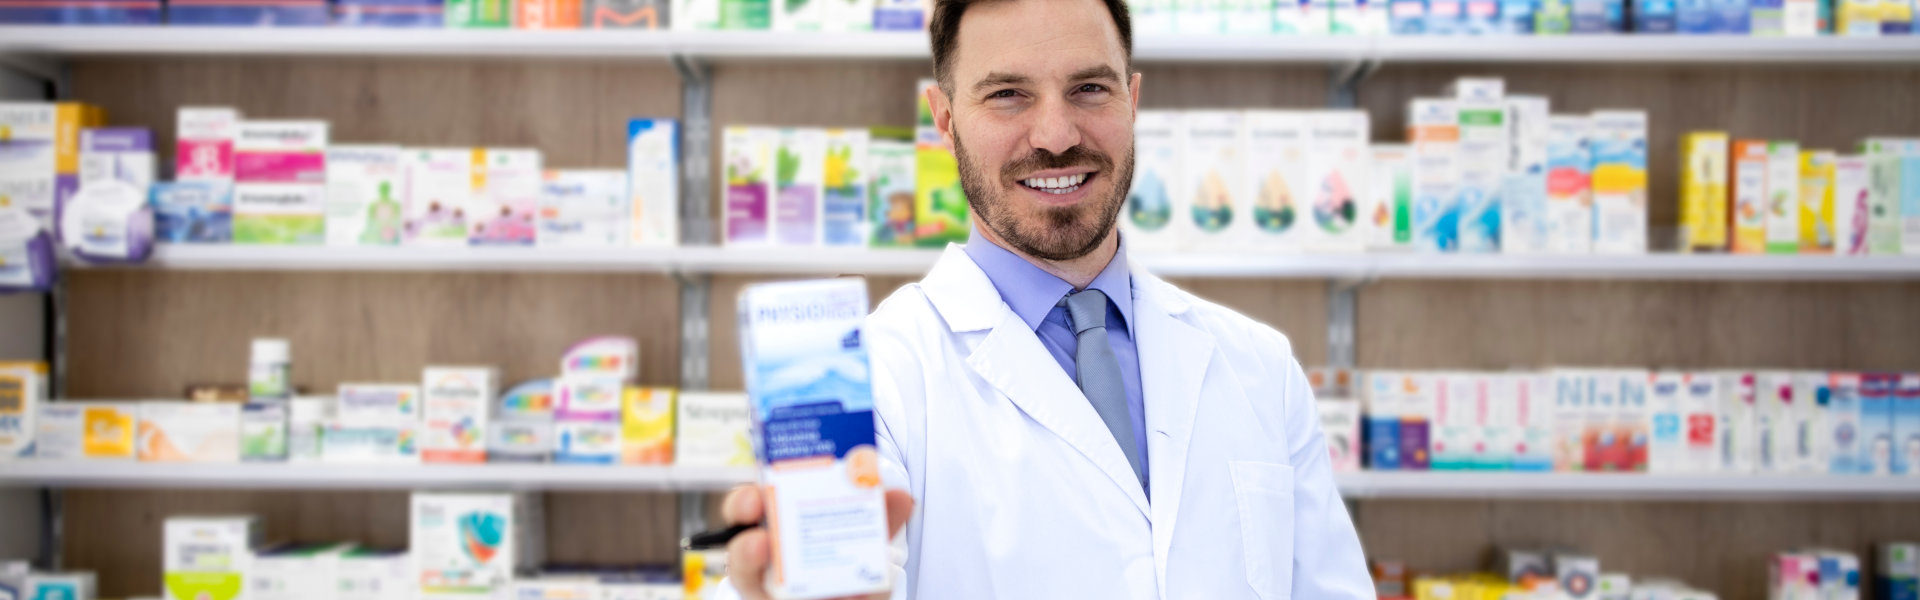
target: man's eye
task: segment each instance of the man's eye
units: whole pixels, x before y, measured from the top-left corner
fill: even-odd
[[[1015,96],[1016,92],[1012,90],[1000,90],[992,93],[987,96],[988,99],[1011,98]]]
[[[1098,93],[1105,92],[1106,88],[1102,85],[1089,83],[1080,86],[1077,91],[1083,93]]]

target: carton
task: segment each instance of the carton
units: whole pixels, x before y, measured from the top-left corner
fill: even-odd
[[[1144,110],[1138,112],[1134,126],[1135,152],[1136,158],[1134,176],[1120,220],[1122,236],[1131,250],[1177,250],[1182,243],[1181,226],[1191,224],[1191,220],[1175,217],[1190,207],[1182,172],[1185,138],[1181,112]]]
[[[1402,375],[1394,372],[1375,371],[1366,374],[1365,417],[1365,443],[1366,465],[1368,469],[1386,471],[1401,469],[1400,446],[1401,399]]]
[[[156,170],[151,131],[145,128],[121,127],[90,127],[81,129],[78,171],[79,184],[84,185],[93,181],[121,180],[143,190],[154,184]]]
[[[1770,166],[1769,143],[1761,140],[1735,140],[1732,146],[1731,176],[1733,209],[1730,226],[1732,235],[1731,251],[1735,253],[1761,253],[1767,251],[1769,203],[1768,194]]]
[[[272,244],[319,244],[325,241],[326,215],[326,190],[325,149],[328,144],[328,122],[306,120],[268,121],[248,120],[239,123],[234,149],[233,243]]]
[[[1701,131],[1687,133],[1682,140],[1682,156],[1680,231],[1679,250],[1686,252],[1726,251],[1729,224],[1728,169],[1729,140],[1726,133],[1718,131]]]
[[[1591,191],[1592,156],[1591,151],[1591,118],[1581,115],[1552,115],[1548,123],[1547,168],[1548,174],[1547,251],[1558,254],[1585,254],[1592,251],[1594,218]]]
[[[1718,416],[1722,404],[1720,378],[1713,373],[1691,372],[1683,375],[1684,394],[1681,407],[1684,431],[1682,471],[1693,473],[1710,473],[1718,470],[1718,441],[1720,421]]]
[[[67,572],[65,573],[29,573],[25,576],[23,588],[24,592],[23,597],[38,600],[94,600],[97,584],[96,575],[91,572]]]
[[[289,418],[288,403],[275,401],[271,402],[250,402],[243,405],[240,420],[240,448],[241,460],[249,462],[282,462],[288,459],[288,434]]]
[[[239,434],[241,406],[237,404],[217,404],[151,401],[140,403],[137,439],[137,453],[140,460],[148,462],[238,462],[240,458]]]
[[[403,154],[403,168],[405,172],[405,238],[408,246],[464,246],[468,244],[468,224],[475,211],[473,150],[468,148],[407,148]]]
[[[623,424],[621,436],[621,462],[627,464],[643,464],[666,465],[673,464],[675,392],[674,388],[628,387],[623,391]]]
[[[676,120],[660,118],[638,118],[628,121],[626,200],[623,205],[632,211],[628,219],[631,230],[629,241],[636,246],[677,246],[679,242],[679,124]],[[728,182],[732,181],[732,162],[727,162]]]
[[[656,30],[667,29],[672,18],[673,7],[668,0],[585,0],[582,10],[582,27],[597,29],[627,29]]]
[[[78,190],[79,137],[81,128],[99,126],[99,111],[91,106],[77,103],[0,102],[0,127],[9,132],[5,139],[0,141],[0,196],[10,197],[13,205],[26,209],[50,231],[57,229],[59,207]]]
[[[1476,470],[1502,471],[1514,469],[1515,452],[1524,436],[1524,424],[1521,420],[1521,387],[1524,381],[1521,375],[1500,373],[1476,375],[1477,383],[1481,389],[1481,432],[1476,448],[1472,468]]]
[[[826,141],[821,212],[820,216],[822,243],[826,245],[865,248],[869,243],[867,183],[869,148],[870,144],[868,131],[864,129],[830,129],[825,131]]]
[[[864,280],[844,278],[827,280],[752,284],[740,296],[741,345],[762,482],[768,494],[767,513],[776,540],[770,567],[781,575],[768,584],[773,597],[806,598],[882,592],[889,588],[888,539],[866,350],[860,343],[867,306]]]
[[[599,421],[576,421],[562,420],[554,423],[554,445],[553,462],[558,463],[581,464],[615,464],[621,462],[623,425],[617,422]]]
[[[486,463],[486,430],[499,379],[498,371],[490,367],[429,367],[424,370],[422,388],[422,437],[420,446],[422,462]]]
[[[730,246],[768,245],[773,242],[772,204],[774,195],[775,151],[779,141],[779,131],[765,128],[728,127],[723,134],[725,197],[723,220],[724,243]]]
[[[1412,248],[1411,213],[1412,188],[1410,148],[1404,145],[1372,145],[1370,149],[1371,174],[1361,209],[1368,237],[1367,248],[1371,250],[1406,250]]]
[[[566,351],[562,358],[560,370],[563,376],[599,377],[624,381],[633,379],[638,373],[638,342],[632,338],[619,336],[598,336],[577,342]]]
[[[1855,155],[1843,155],[1835,157],[1833,169],[1833,200],[1831,216],[1835,254],[1854,256],[1868,254],[1867,244],[1870,210],[1869,202],[1871,194],[1869,169],[1866,157]]]
[[[419,426],[415,424],[348,424],[336,420],[326,424],[320,433],[323,452],[320,459],[324,462],[342,464],[417,464],[420,460],[418,445]]]
[[[1250,110],[1246,112],[1248,181],[1245,187],[1252,195],[1241,197],[1242,203],[1234,208],[1236,213],[1250,215],[1254,238],[1251,244],[1257,248],[1296,251],[1304,247],[1307,227],[1300,222],[1313,186],[1309,157],[1315,150],[1310,145],[1311,114],[1299,111]]]
[[[1799,216],[1799,251],[1803,254],[1834,254],[1836,238],[1835,203],[1836,154],[1831,151],[1804,151],[1800,153]]]
[[[238,136],[241,117],[236,109],[225,107],[181,107],[177,113],[175,168],[175,178],[180,181],[208,181],[231,184],[234,180],[234,145]]]
[[[1744,474],[1755,472],[1759,458],[1760,434],[1756,402],[1757,384],[1753,372],[1721,372],[1719,384],[1721,389],[1720,421],[1717,433],[1719,453],[1717,472]]]
[[[1459,109],[1457,102],[1451,99],[1415,99],[1410,103],[1407,135],[1412,151],[1412,236],[1415,249],[1422,252],[1450,252],[1459,250],[1458,234],[1460,217],[1461,163]]]
[[[1904,244],[1902,225],[1903,209],[1901,195],[1903,187],[1902,160],[1900,156],[1889,154],[1867,154],[1869,183],[1867,247],[1870,255],[1901,255]]]
[[[418,583],[411,578],[410,556],[403,550],[384,550],[355,548],[340,555],[337,559],[336,572],[338,584],[337,589],[341,597],[350,597],[359,600],[409,600],[413,598],[413,589]]]
[[[287,432],[287,457],[290,462],[315,462],[321,460],[323,453],[322,440],[327,423],[335,419],[334,410],[336,397],[296,397],[289,400],[287,408],[288,417]]]
[[[166,243],[230,243],[232,232],[232,183],[204,181],[157,182],[150,190],[150,201],[154,212],[156,241]]]
[[[1648,404],[1650,427],[1647,470],[1653,473],[1678,473],[1688,471],[1686,463],[1686,444],[1683,401],[1687,393],[1685,389],[1686,377],[1684,373],[1664,371],[1653,374],[1649,387]]]
[[[1905,475],[1920,475],[1920,373],[1907,373],[1900,376],[1893,403],[1892,413],[1894,446],[1889,470],[1894,474]]]
[[[869,163],[871,170],[869,184],[871,225],[870,245],[877,248],[892,247],[911,247],[913,243],[914,223],[913,214],[914,206],[916,158],[911,135],[876,127],[870,138]],[[1151,159],[1146,156],[1151,145],[1141,121],[1136,121],[1136,150],[1141,156],[1137,169],[1146,169]],[[1128,219],[1122,219],[1122,228],[1127,227]],[[1147,112],[1141,112],[1141,118],[1145,120]],[[1131,236],[1130,241],[1141,236]]]
[[[943,248],[949,243],[965,241],[969,234],[969,205],[959,179],[958,162],[953,152],[946,146],[933,122],[931,109],[923,95],[916,95],[918,104],[915,138],[916,149],[915,242],[919,247]],[[923,90],[934,85],[934,80],[921,80],[918,89]]]
[[[1585,471],[1587,463],[1585,436],[1588,408],[1592,390],[1590,377],[1583,372],[1569,369],[1557,369],[1552,371],[1553,387],[1553,413],[1552,417],[1554,446],[1553,459],[1555,471]]]
[[[325,240],[331,246],[378,245],[398,245],[404,241],[405,215],[403,188],[402,149],[397,146],[362,146],[334,145],[326,149]]]
[[[749,433],[750,419],[746,396],[740,393],[723,393],[682,391],[679,396],[677,406],[675,460],[676,466],[697,467],[745,467],[754,465],[753,446]]]
[[[779,130],[774,165],[774,196],[771,217],[774,243],[779,245],[816,246],[821,244],[821,220],[827,137],[824,130],[811,128],[787,128]]]
[[[1511,163],[1512,121],[1508,116],[1509,108],[1498,85],[1486,86],[1457,85],[1455,103],[1458,119],[1458,243],[1461,252],[1497,252],[1501,250],[1502,192]]]
[[[1501,194],[1501,251],[1510,254],[1538,254],[1546,251],[1549,232],[1547,188],[1547,159],[1549,136],[1549,101],[1542,96],[1506,96],[1507,115],[1510,120],[1509,161]]]
[[[1553,436],[1555,412],[1555,388],[1552,375],[1544,373],[1520,373],[1512,376],[1518,380],[1517,390],[1516,419],[1521,426],[1521,435],[1513,451],[1512,469],[1518,471],[1549,471],[1554,469],[1554,451]]]
[[[1860,456],[1856,465],[1858,472],[1873,475],[1891,475],[1896,455],[1895,445],[1894,410],[1900,379],[1900,375],[1889,373],[1867,373],[1861,375],[1860,402]]]
[[[1194,249],[1217,250],[1243,248],[1251,239],[1253,215],[1247,214],[1244,208],[1252,204],[1253,190],[1249,185],[1251,169],[1245,117],[1238,111],[1189,111],[1182,115],[1186,128],[1186,144],[1183,192],[1190,202],[1188,210],[1176,212],[1175,218],[1187,222],[1179,228],[1191,234],[1186,245]]]
[[[1448,373],[1443,375],[1435,375],[1435,433],[1432,440],[1432,470],[1466,470],[1472,468],[1476,445],[1480,443],[1483,401],[1482,388],[1474,376],[1463,373]]]
[[[246,576],[257,548],[261,547],[261,532],[258,518],[250,516],[177,516],[167,518],[163,526],[163,595],[170,600],[254,600],[246,585]]]
[[[1325,436],[1330,454],[1330,466],[1334,472],[1351,472],[1360,470],[1361,466],[1360,405],[1358,401],[1346,399],[1320,399],[1314,402],[1319,415],[1321,428]]]
[[[257,553],[247,571],[249,600],[332,600],[339,581],[339,558],[353,548],[353,544],[289,544]]]
[[[555,448],[554,421],[547,419],[512,418],[497,420],[491,423],[487,431],[488,462],[521,463],[544,463],[550,461]]]
[[[563,375],[555,380],[555,418],[561,420],[618,422],[621,416],[624,382],[620,379],[591,374],[585,375]]]
[[[487,148],[474,150],[474,168],[477,174],[474,188],[473,211],[467,215],[469,245],[532,245],[535,238],[535,217],[541,193],[542,155],[539,150]]]
[[[1768,144],[1765,227],[1766,251],[1771,254],[1793,254],[1799,252],[1800,210],[1800,161],[1798,144],[1791,141],[1773,141]]]
[[[0,362],[0,461],[34,455],[35,435],[37,429],[36,418],[48,401],[47,364],[39,362]]]
[[[488,597],[511,581],[516,567],[537,564],[540,550],[536,533],[540,522],[539,495],[423,493],[412,494],[410,544],[416,583],[422,600],[457,598],[479,599]]]
[[[418,385],[402,384],[374,384],[346,383],[338,386],[336,413],[337,421],[344,424],[385,426],[398,425],[417,425],[421,418],[421,389]]]
[[[546,247],[618,247],[627,245],[630,230],[629,221],[628,174],[615,170],[548,170],[543,173],[540,204],[536,217],[535,245]]]
[[[1303,196],[1301,206],[1308,214],[1301,214],[1305,248],[1313,251],[1356,252],[1364,250],[1366,242],[1361,206],[1371,184],[1367,170],[1369,121],[1365,111],[1314,111],[1308,115],[1308,144],[1312,151],[1308,156],[1307,196]]]
[[[1594,252],[1606,254],[1638,254],[1648,251],[1646,173],[1647,113],[1640,111],[1601,111],[1593,114],[1593,154],[1594,166],[1592,182],[1594,209]]]
[[[1431,469],[1432,461],[1432,436],[1437,426],[1438,413],[1437,400],[1443,380],[1439,375],[1428,373],[1417,373],[1404,376],[1401,381],[1400,456],[1402,468],[1406,470],[1423,471]]]
[[[1835,372],[1828,374],[1826,400],[1822,405],[1824,437],[1823,444],[1829,458],[1824,470],[1830,474],[1852,474],[1864,472],[1861,460],[1862,425],[1861,402],[1861,376],[1857,373]]]

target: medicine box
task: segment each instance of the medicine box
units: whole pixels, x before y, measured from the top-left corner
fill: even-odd
[[[489,462],[545,463],[549,461],[555,448],[554,431],[554,422],[550,419],[509,418],[496,420],[490,423],[487,432],[487,458]]]
[[[1507,102],[1502,96],[1503,85],[1473,85],[1469,79],[1455,84],[1455,103],[1458,119],[1458,234],[1459,250],[1463,252],[1498,252],[1501,248],[1502,192],[1511,163],[1512,123]]]
[[[1904,244],[1902,225],[1902,157],[1890,154],[1867,154],[1870,187],[1867,243],[1870,255],[1900,255]]]
[[[1524,379],[1517,374],[1488,373],[1475,375],[1476,384],[1481,388],[1480,425],[1481,432],[1476,442],[1471,468],[1477,470],[1512,470],[1516,452],[1524,435],[1524,425],[1520,420],[1520,388]]]
[[[1374,371],[1366,374],[1365,417],[1365,441],[1366,467],[1372,470],[1398,470],[1402,468],[1400,454],[1401,391],[1404,375],[1396,372]]]
[[[237,404],[226,404],[150,401],[140,403],[137,439],[137,453],[140,461],[157,462],[237,462],[240,456],[239,437],[241,406]]]
[[[1587,372],[1583,377],[1589,390],[1585,423],[1581,435],[1584,456],[1586,460],[1584,470],[1592,472],[1615,471],[1623,463],[1626,445],[1620,440],[1619,419],[1622,409],[1622,383],[1614,372],[1602,370]]]
[[[207,181],[230,183],[234,181],[234,146],[239,134],[241,116],[237,110],[229,107],[189,107],[180,107],[177,114],[175,166],[175,178],[180,181]]]
[[[268,549],[256,554],[247,572],[248,600],[333,600],[339,581],[339,557],[352,549],[353,544],[290,544]]]
[[[672,388],[654,387],[628,387],[623,390],[623,424],[621,434],[621,462],[627,464],[673,465],[675,400],[676,391]]]
[[[498,403],[495,407],[494,416],[504,419],[537,420],[552,421],[554,410],[554,387],[552,379],[536,379],[523,382],[514,386],[501,395]]]
[[[614,170],[546,170],[543,174],[540,204],[536,218],[536,244],[545,247],[617,247],[626,245],[629,233],[629,202],[627,194],[628,177],[625,172]]]
[[[1757,380],[1752,372],[1720,372],[1719,377],[1721,390],[1720,423],[1717,433],[1720,458],[1717,472],[1745,474],[1755,472],[1759,458],[1760,434],[1757,400]]]
[[[668,0],[584,0],[584,6],[580,8],[584,13],[582,27],[597,29],[627,29],[660,30],[668,28],[675,9]]]
[[[1509,137],[1506,172],[1501,192],[1501,252],[1512,254],[1538,254],[1546,251],[1549,231],[1547,212],[1547,148],[1549,139],[1549,100],[1542,96],[1506,96]]]
[[[402,167],[405,173],[405,235],[407,245],[424,246],[464,246],[468,244],[467,227],[476,202],[473,180],[477,169],[474,164],[475,150],[468,148],[406,148],[403,153]]]
[[[261,548],[262,534],[258,518],[251,516],[174,516],[166,519],[163,526],[163,575],[164,597],[174,600],[255,600],[247,591],[246,577],[257,549]]]
[[[345,26],[412,27],[437,28],[445,27],[445,8],[443,0],[337,0],[334,4],[334,25]]]
[[[1334,472],[1349,472],[1361,470],[1360,456],[1363,450],[1360,444],[1360,405],[1358,401],[1349,399],[1318,399],[1315,403],[1322,431],[1325,436],[1330,455],[1330,466]]]
[[[1600,111],[1593,114],[1592,128],[1593,152],[1594,252],[1605,254],[1636,254],[1647,252],[1647,114],[1642,111]]]
[[[1835,201],[1836,155],[1831,151],[1818,150],[1800,152],[1799,218],[1799,251],[1804,254],[1832,254],[1835,248]]]
[[[234,143],[234,177],[238,183],[291,183],[322,184],[326,181],[325,150],[329,143],[327,122],[307,120],[244,120],[239,122]]]
[[[536,579],[516,579],[506,590],[503,600],[602,600],[601,590],[598,581],[589,576],[543,576]]]
[[[1733,212],[1731,219],[1731,251],[1735,253],[1761,253],[1766,251],[1767,239],[1768,192],[1770,159],[1768,142],[1761,140],[1736,140],[1732,142],[1731,193]]]
[[[1594,214],[1591,185],[1593,162],[1591,148],[1592,119],[1583,115],[1551,115],[1548,124],[1547,166],[1548,172],[1548,194],[1547,251],[1558,254],[1584,254],[1592,251]]]
[[[1920,373],[1901,374],[1895,393],[1892,410],[1894,446],[1890,470],[1893,474],[1908,475],[1920,475]]]
[[[1682,471],[1694,473],[1710,473],[1718,470],[1718,432],[1722,400],[1720,379],[1715,373],[1689,372],[1684,375],[1685,394],[1682,399],[1682,409],[1685,447]]]
[[[910,130],[891,131],[881,128],[871,129],[869,165],[871,169],[870,186],[871,246],[876,248],[891,247],[909,247],[913,245],[914,225],[913,212],[914,206],[916,158]],[[1135,124],[1137,162],[1136,173],[1152,168],[1153,140],[1148,111],[1143,111]],[[1127,227],[1127,219],[1121,219],[1121,227]],[[1135,187],[1140,186],[1137,174]]]
[[[336,397],[320,396],[322,397],[304,396],[291,398],[287,405],[288,420],[287,427],[287,457],[290,462],[315,462],[321,460],[323,453],[322,441],[327,424],[335,419]]]
[[[399,146],[369,146],[333,145],[326,148],[326,243],[332,246],[379,245],[398,245],[404,242],[404,172],[401,159],[403,151]]]
[[[1655,473],[1676,473],[1689,471],[1686,465],[1686,436],[1683,407],[1687,392],[1685,388],[1686,378],[1684,373],[1664,371],[1653,375],[1648,392],[1648,405],[1650,420],[1650,431],[1648,445],[1648,471]]]
[[[1197,249],[1219,249],[1242,248],[1251,239],[1252,215],[1244,214],[1244,207],[1250,204],[1253,191],[1248,185],[1248,173],[1252,172],[1245,117],[1241,111],[1188,111],[1181,115],[1185,125],[1184,192],[1189,203],[1186,211],[1177,210],[1173,218],[1185,220],[1177,229],[1188,234],[1184,245]]]
[[[1512,375],[1517,381],[1517,421],[1521,424],[1522,432],[1519,442],[1513,452],[1512,468],[1517,471],[1549,471],[1554,469],[1553,443],[1555,386],[1551,375],[1544,373],[1523,373]]]
[[[1484,415],[1482,389],[1475,377],[1465,373],[1435,374],[1435,417],[1431,442],[1432,456],[1430,466],[1432,470],[1467,470],[1473,467],[1476,445],[1481,442],[1481,419]]]
[[[233,185],[231,223],[232,243],[239,244],[288,245],[316,245],[324,243],[326,206],[325,185],[306,183],[242,183]]]
[[[768,488],[768,514],[782,542],[771,557],[772,568],[784,574],[770,589],[777,597],[816,597],[880,592],[887,589],[888,538],[866,349],[861,343],[868,298],[864,279],[840,278],[823,280],[753,284],[741,292],[739,304],[743,360],[763,487]]]
[[[1729,145],[1728,134],[1718,131],[1698,131],[1686,134],[1682,139],[1682,166],[1679,250],[1686,252],[1710,252],[1727,250],[1728,208]]]
[[[1866,373],[1861,375],[1860,407],[1861,453],[1856,466],[1860,473],[1876,475],[1892,475],[1895,456],[1894,410],[1901,376],[1893,373]]]
[[[612,336],[601,336],[587,339],[570,346],[563,356],[560,371],[563,376],[599,377],[623,381],[630,380],[637,375],[638,347],[637,341],[630,337]]]
[[[818,246],[821,242],[821,216],[826,138],[824,130],[813,128],[784,128],[778,130],[774,166],[774,196],[770,217],[773,240],[776,245],[802,246]]]
[[[1251,194],[1237,197],[1242,203],[1232,207],[1232,212],[1250,217],[1252,237],[1248,243],[1255,248],[1297,251],[1303,247],[1303,208],[1307,197],[1311,194],[1308,133],[1309,114],[1301,111],[1251,110],[1244,114],[1247,135],[1246,156],[1247,178],[1244,188]]]
[[[424,370],[422,388],[422,435],[420,453],[422,462],[479,463],[486,461],[486,430],[499,379],[498,371],[490,367],[429,367]]]
[[[561,420],[618,422],[621,416],[624,382],[616,378],[592,375],[563,375],[555,380],[555,418]]]
[[[867,129],[850,128],[846,129],[829,129],[825,131],[824,173],[822,179],[822,206],[820,210],[821,242],[826,245],[865,248],[869,242],[867,178],[870,141]]]
[[[1555,577],[1566,600],[1597,600],[1599,569],[1597,557],[1555,552],[1551,558]]]
[[[1824,446],[1829,457],[1825,469],[1829,474],[1851,474],[1863,472],[1860,460],[1861,437],[1860,375],[1856,373],[1836,372],[1828,374],[1827,387],[1828,392],[1823,407]]]
[[[350,425],[394,426],[416,426],[421,420],[421,389],[419,385],[399,384],[344,383],[338,386],[338,403],[336,407],[336,417],[339,423]]]
[[[415,464],[419,462],[419,425],[415,423],[350,423],[337,419],[325,426],[321,432],[322,462],[348,464],[376,463],[381,464]]]
[[[342,597],[350,597],[359,600],[412,600],[418,583],[412,577],[410,555],[402,550],[389,550],[354,548],[338,556],[336,565],[337,589]]]
[[[1792,402],[1789,412],[1791,426],[1789,444],[1788,471],[1798,473],[1824,473],[1828,469],[1829,451],[1826,446],[1825,410],[1821,402],[1830,395],[1828,373],[1821,371],[1805,371],[1792,374]]]
[[[81,129],[78,171],[79,180],[82,185],[94,181],[119,180],[144,190],[154,182],[156,169],[151,130],[137,127],[90,127]]]
[[[1767,253],[1794,254],[1799,252],[1800,180],[1799,146],[1795,141],[1773,141],[1768,144],[1765,227]]]
[[[446,0],[445,23],[449,28],[480,28],[487,29],[512,27],[512,0]]]
[[[33,422],[34,429],[27,431],[25,438],[30,442],[31,457],[43,460],[74,460],[83,458],[82,441],[85,432],[84,415],[85,403],[69,401],[36,404],[37,409]]]
[[[141,403],[115,402],[82,402],[66,401],[44,405],[39,426],[38,457],[44,459],[84,459],[129,460],[136,457],[137,427]]]
[[[25,591],[24,598],[35,600],[93,600],[97,589],[96,575],[92,572],[67,572],[63,573],[27,573],[23,587]]]
[[[1445,379],[1434,373],[1414,373],[1402,379],[1400,425],[1400,457],[1402,468],[1406,470],[1424,471],[1431,469],[1433,458],[1433,436],[1438,425],[1438,396]]]
[[[232,235],[232,184],[212,181],[156,182],[150,189],[150,203],[154,212],[156,241],[166,243],[229,243]]]
[[[241,460],[249,462],[282,462],[288,459],[289,429],[289,412],[287,402],[250,402],[242,406],[240,417],[240,448]]]
[[[1554,385],[1554,471],[1587,471],[1587,439],[1588,406],[1592,395],[1592,376],[1587,372],[1569,369],[1554,369],[1552,373]]]
[[[1908,543],[1886,543],[1879,546],[1878,558],[1879,562],[1876,572],[1876,589],[1881,590],[1875,597],[1879,600],[1909,600],[1920,596],[1920,544]]]
[[[0,127],[10,132],[6,140],[0,140],[0,188],[11,200],[12,205],[27,209],[51,231],[55,229],[56,207],[78,189],[79,133],[83,127],[98,126],[101,118],[98,109],[79,103],[0,102]]]
[[[1359,252],[1364,250],[1367,242],[1362,204],[1371,186],[1368,170],[1369,118],[1363,110],[1327,110],[1308,112],[1307,130],[1309,177],[1305,182],[1307,195],[1301,196],[1303,245],[1307,250],[1330,252]]]
[[[1175,217],[1189,206],[1181,173],[1184,141],[1184,129],[1180,111],[1143,110],[1137,113],[1134,129],[1136,163],[1125,206],[1119,219],[1122,234],[1130,249],[1161,250],[1177,250],[1182,243],[1179,225],[1191,222]]]
[[[1871,209],[1869,204],[1871,192],[1867,157],[1857,155],[1842,155],[1835,158],[1834,167],[1833,210],[1831,219],[1833,223],[1834,253],[1852,256],[1868,254],[1867,239]]]
[[[538,495],[425,493],[413,493],[411,501],[411,525],[410,546],[421,599],[460,598],[485,598],[511,582],[516,567],[538,563],[537,537],[533,530],[539,518]]]
[[[540,30],[571,30],[583,28],[583,0],[519,0],[513,3],[513,26],[517,29]]]
[[[541,191],[542,156],[539,150],[523,149],[486,148],[474,150],[474,167],[478,172],[475,183],[473,209],[467,216],[469,244],[479,246],[533,245],[535,236],[535,216]]]
[[[1407,135],[1412,152],[1412,236],[1415,249],[1424,252],[1451,252],[1459,249],[1459,232],[1461,181],[1461,138],[1458,103],[1451,99],[1416,99],[1410,102]]]
[[[553,461],[557,463],[588,464],[615,464],[620,462],[623,447],[622,440],[623,425],[619,422],[605,421],[581,421],[559,420],[554,425],[554,446]]]
[[[1409,147],[1403,145],[1374,144],[1370,146],[1370,175],[1361,210],[1362,217],[1366,222],[1369,250],[1406,250],[1412,248],[1411,217],[1411,159]]]
[[[766,245],[773,242],[771,214],[774,191],[775,151],[779,141],[779,131],[765,128],[728,127],[723,134],[723,161],[725,181],[723,216],[724,242],[731,246]]]
[[[38,430],[37,418],[48,402],[48,371],[46,363],[14,361],[0,363],[0,461],[26,457],[34,454],[35,436]]]

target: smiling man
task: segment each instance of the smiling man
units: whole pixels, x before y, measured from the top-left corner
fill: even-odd
[[[867,327],[883,478],[888,483],[891,526],[907,528],[898,546],[894,596],[927,599],[1055,598],[1358,599],[1374,597],[1356,534],[1335,487],[1308,382],[1282,333],[1182,291],[1132,265],[1115,224],[1133,175],[1133,129],[1143,77],[1131,69],[1131,32],[1122,0],[940,0],[930,25],[938,86],[925,91],[938,129],[957,157],[976,228],[966,246],[950,246],[924,280],[898,290],[870,316]],[[730,543],[730,581],[748,598],[764,598],[769,539],[756,528]],[[731,523],[758,523],[762,498],[753,487],[730,495],[725,514]]]

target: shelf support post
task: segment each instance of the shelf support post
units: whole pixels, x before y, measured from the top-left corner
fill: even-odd
[[[1327,312],[1328,332],[1327,343],[1328,365],[1337,368],[1354,368],[1356,364],[1357,293],[1365,284],[1365,280],[1334,279],[1327,283],[1328,303]]]
[[[711,198],[712,106],[711,68],[691,56],[676,54],[671,58],[682,83],[682,115],[680,131],[680,241],[684,246],[712,246],[716,242]],[[675,278],[680,288],[680,390],[706,390],[710,384],[709,354],[711,278],[707,273],[686,273],[676,269]],[[682,537],[689,536],[708,527],[707,494],[684,490],[677,495]]]
[[[1327,104],[1329,108],[1344,109],[1357,107],[1357,87],[1378,68],[1379,62],[1372,58],[1365,58],[1335,65],[1329,71],[1328,99]]]

